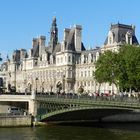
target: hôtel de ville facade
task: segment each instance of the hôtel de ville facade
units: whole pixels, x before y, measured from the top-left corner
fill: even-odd
[[[137,39],[135,35],[135,26],[131,25],[126,25],[118,23],[116,24],[112,24],[109,31],[104,43],[101,47],[97,47],[94,49],[88,49],[87,51],[82,40],[82,25],[76,25],[71,28],[64,28],[64,35],[62,43],[58,39],[58,30],[56,20],[54,16],[51,26],[50,32],[50,36],[48,44],[45,43],[46,37],[42,35],[37,38],[33,38],[32,43],[32,48],[28,51],[24,49],[15,50],[10,58],[7,58],[7,60],[1,64],[1,78],[3,78],[3,82],[7,92],[10,87],[16,87],[16,92],[26,92],[24,91],[30,92],[36,90],[39,92],[67,92],[65,93],[73,92],[77,93],[79,88],[82,87],[84,90],[84,92],[95,92],[98,90],[99,86],[95,79],[93,74],[95,70],[95,64],[100,54],[107,50],[118,51],[119,47],[123,44],[128,44],[132,45],[133,44],[138,45]],[[102,83],[100,89],[101,92],[116,92],[116,88],[114,84],[110,85],[107,83]]]

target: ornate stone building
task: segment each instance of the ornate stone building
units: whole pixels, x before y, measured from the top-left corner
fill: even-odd
[[[111,24],[110,30],[102,48],[102,51],[110,50],[114,51],[118,51],[119,47],[121,47],[121,45],[126,44],[134,45],[138,45],[138,41],[135,35],[135,26],[133,25],[126,25],[118,23],[119,24],[113,24],[113,25]]]
[[[64,37],[62,42],[58,42],[58,30],[56,22],[56,18],[54,16],[52,23],[50,33],[50,39],[48,44],[45,43],[46,37],[41,35],[39,38],[33,38],[32,43],[32,47],[28,52],[24,49],[19,50],[15,50],[13,54],[11,59],[7,59],[7,62],[2,65],[3,71],[5,74],[5,81],[7,90],[12,87],[16,87],[16,90],[19,92],[31,91],[36,90],[39,92],[49,92],[51,91],[56,92],[60,92],[64,91],[68,93],[69,92],[77,92],[80,87],[84,88],[84,92],[95,92],[99,89],[99,85],[94,78],[93,73],[95,70],[95,64],[101,52],[103,52],[106,50],[110,49],[115,52],[123,43],[134,44],[139,44],[135,36],[135,31],[134,26],[125,25],[121,24],[111,25],[111,27],[106,40],[102,48],[97,47],[96,49],[86,50],[82,42],[82,28],[79,24],[69,29],[69,28],[64,29]],[[101,92],[111,92],[116,90],[115,86],[105,83],[100,86]]]

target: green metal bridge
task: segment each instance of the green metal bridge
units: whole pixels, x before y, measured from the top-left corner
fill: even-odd
[[[80,120],[78,121],[88,120],[86,121],[93,120],[100,120],[105,117],[114,115],[123,114],[134,114],[134,115],[138,113],[139,115],[140,106],[139,99],[118,98],[114,99],[108,98],[92,98],[88,97],[68,96],[48,95],[37,95],[36,98],[37,103],[38,101],[37,117],[38,121],[44,121],[48,122],[50,121],[59,122],[76,121]]]

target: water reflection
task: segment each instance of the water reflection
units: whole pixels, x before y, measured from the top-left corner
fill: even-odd
[[[88,125],[80,126],[82,125],[67,126],[49,125],[41,127],[37,127],[29,128],[28,127],[24,128],[0,128],[0,140],[139,140],[140,138],[140,132],[139,134],[140,128],[140,124],[111,124],[107,123],[105,124],[100,124]]]
[[[35,133],[36,129],[30,128],[24,127],[26,128],[22,127],[24,128],[0,128],[0,140],[39,140],[37,139],[36,138]]]

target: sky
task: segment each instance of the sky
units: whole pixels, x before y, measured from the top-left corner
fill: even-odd
[[[131,25],[132,24],[136,26],[136,35],[138,40],[140,41],[140,0],[0,0],[0,52],[5,59],[8,53],[9,56],[14,50],[24,48],[28,50],[32,47],[32,38],[37,37],[41,35],[46,35],[46,44],[48,43],[50,36],[49,34],[53,16],[56,16],[58,29],[59,41],[63,41],[63,32],[64,28],[69,28],[75,25],[82,25],[82,40],[86,48],[93,48],[96,46],[102,46],[108,33],[111,24],[115,24],[119,22],[119,23]]]

